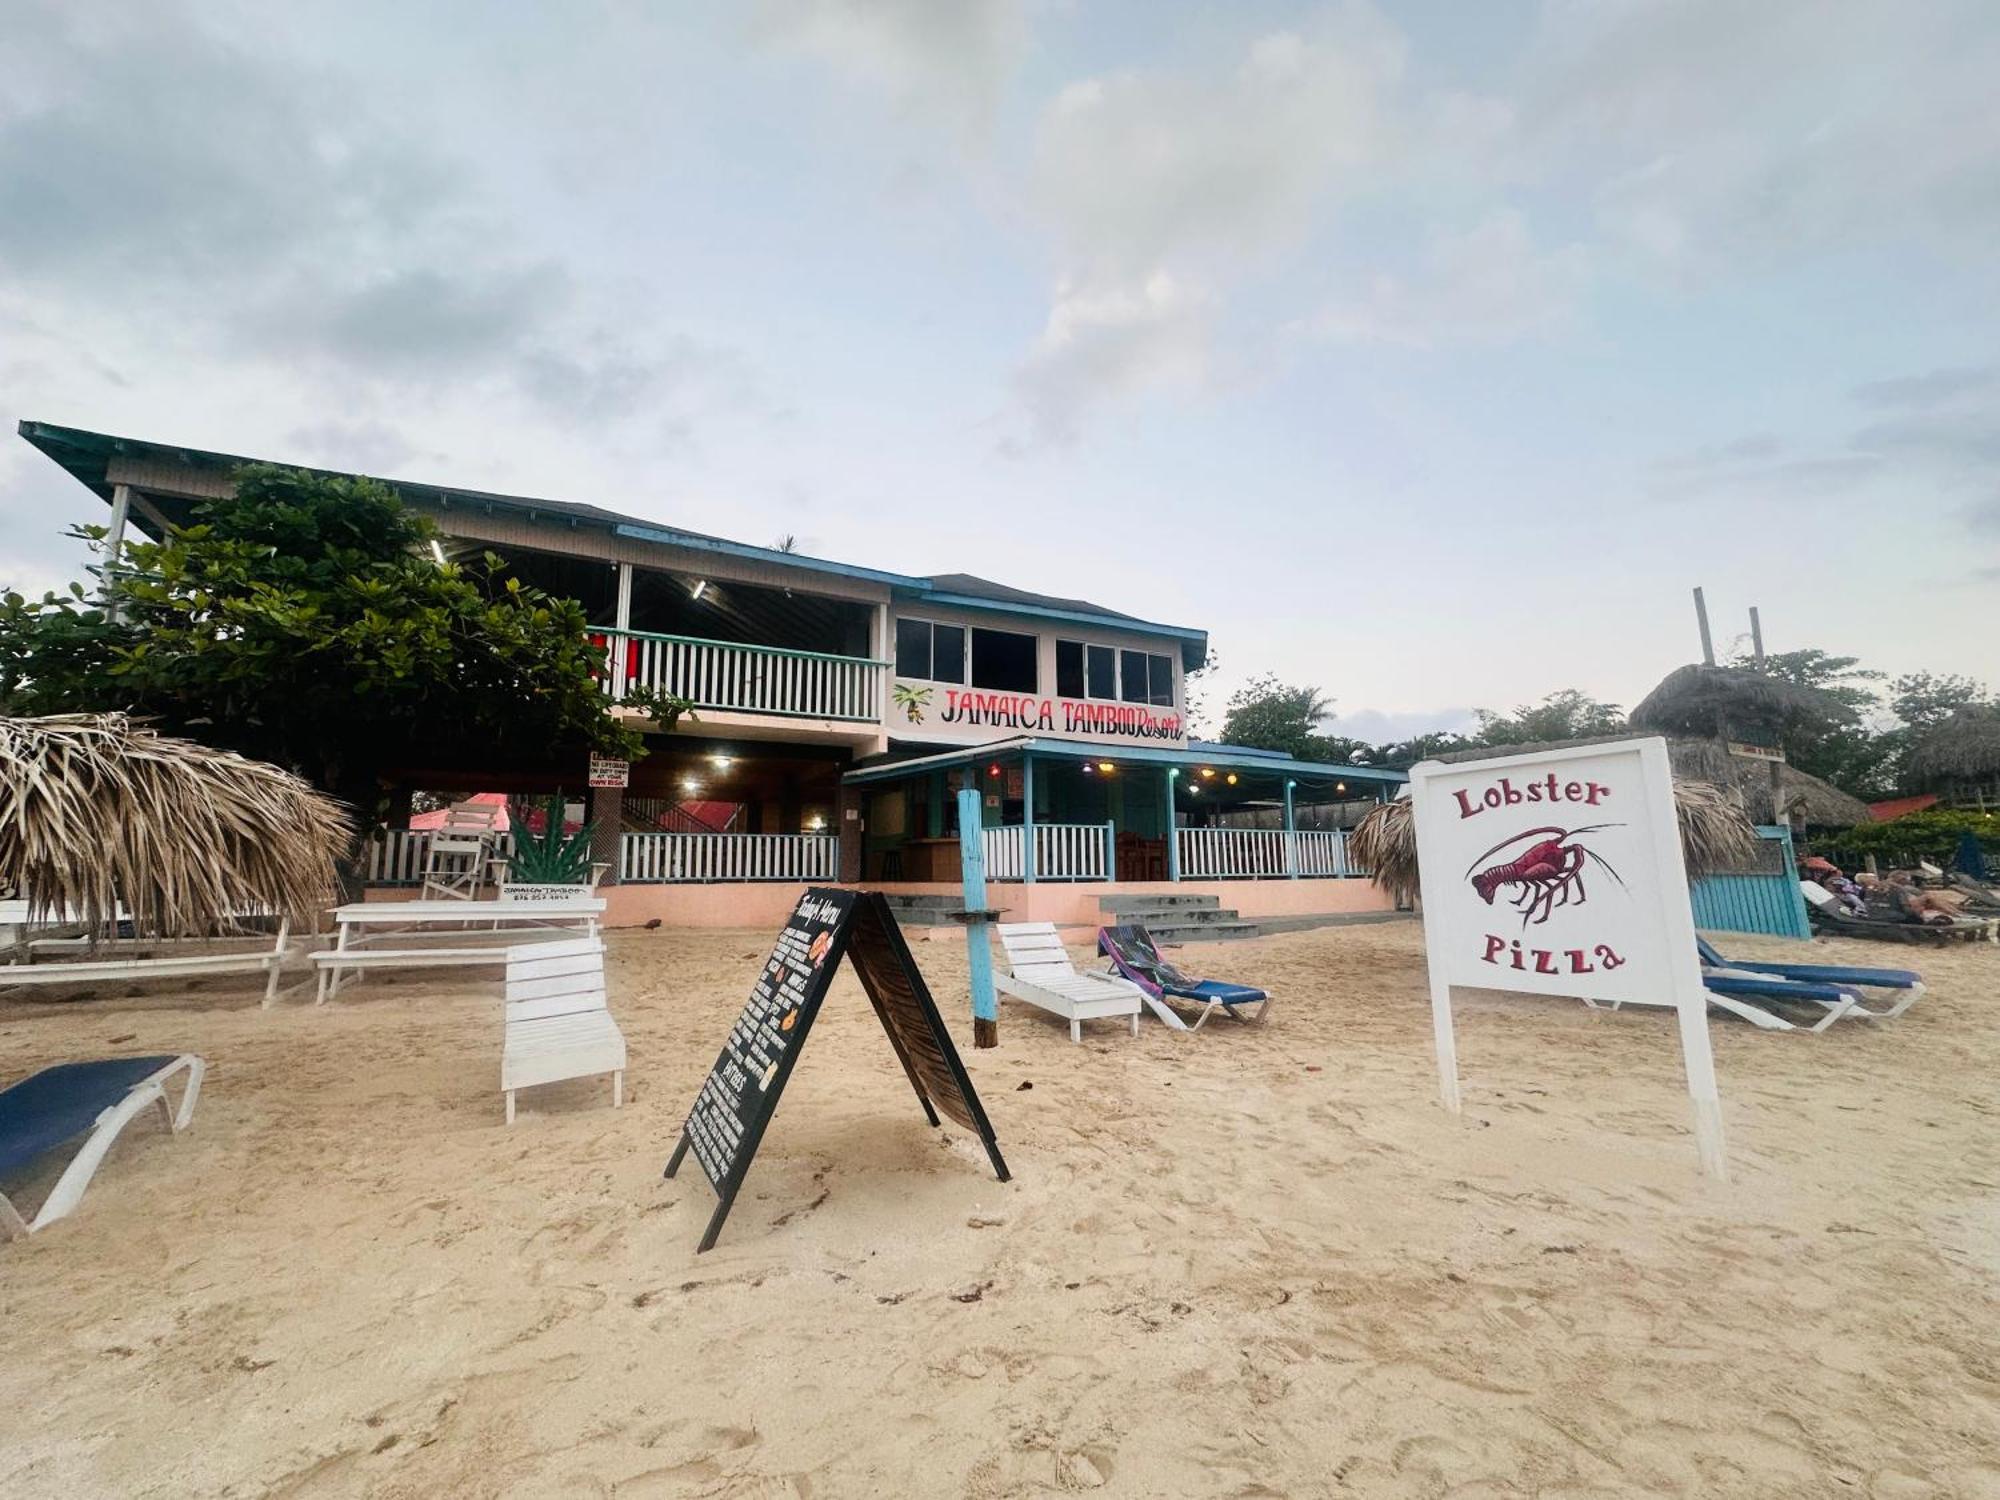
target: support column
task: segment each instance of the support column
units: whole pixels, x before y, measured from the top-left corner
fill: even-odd
[[[1165,821],[1166,837],[1166,866],[1168,881],[1177,883],[1180,879],[1177,816],[1174,795],[1176,781],[1180,773],[1180,767],[1170,767],[1165,774],[1165,787],[1166,809]]]
[[[858,789],[842,783],[839,790],[836,809],[839,844],[839,881],[843,884],[858,884],[862,881],[863,859],[863,799]]]
[[[588,791],[587,819],[592,823],[591,858],[593,863],[605,863],[609,865],[602,882],[605,887],[618,884],[621,878],[622,804],[625,794],[623,788],[595,788]]]
[[[110,523],[104,542],[105,550],[101,580],[103,596],[107,617],[115,623],[121,616],[114,575],[120,563],[131,502],[130,486],[119,484],[114,487]]]
[[[1285,853],[1286,873],[1289,878],[1297,879],[1299,874],[1297,852],[1294,801],[1294,790],[1297,784],[1295,780],[1287,779],[1284,784],[1283,809],[1285,837]]]
[[[1036,874],[1034,808],[1034,764],[1032,754],[1024,752],[1022,757],[1023,769],[1023,881],[1028,885],[1036,882]]]
[[[962,888],[975,1049],[997,1047],[997,1000],[992,971],[980,806],[982,794],[976,783],[958,792]]]

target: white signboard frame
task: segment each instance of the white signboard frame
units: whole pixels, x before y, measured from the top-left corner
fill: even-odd
[[[626,789],[629,784],[630,761],[624,759],[603,756],[593,752],[590,756],[588,771],[588,786],[593,789]]]
[[[1725,1176],[1722,1122],[1693,923],[1665,740],[1644,738],[1454,764],[1422,762],[1410,771],[1435,1039],[1443,1103],[1456,1114],[1461,1107],[1451,996],[1452,986],[1557,995],[1593,1002],[1674,1006],[1702,1170]]]

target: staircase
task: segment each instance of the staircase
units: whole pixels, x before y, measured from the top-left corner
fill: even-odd
[[[964,905],[962,896],[957,894],[887,894],[886,900],[899,925],[905,927],[959,926],[950,913],[962,910]]]
[[[1257,923],[1241,919],[1235,909],[1222,908],[1216,895],[1185,894],[1121,894],[1100,897],[1098,902],[1104,924],[1142,923],[1157,942],[1169,943],[1219,941],[1259,936]]]

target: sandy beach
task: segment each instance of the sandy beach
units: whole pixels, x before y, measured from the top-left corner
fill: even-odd
[[[1195,1036],[1097,1023],[1077,1047],[1052,1017],[1004,1004],[999,1049],[973,1052],[957,943],[916,945],[1015,1174],[1000,1186],[963,1130],[927,1128],[852,974],[839,977],[717,1250],[693,1254],[714,1198],[696,1171],[660,1180],[683,1113],[770,943],[770,932],[615,932],[611,1000],[632,1049],[625,1108],[612,1111],[607,1081],[529,1093],[513,1129],[501,1126],[497,980],[371,976],[332,1005],[259,1011],[250,985],[66,1003],[0,1003],[0,1078],[74,1056],[194,1049],[211,1064],[194,1129],[178,1139],[135,1125],[71,1220],[0,1251],[7,1359],[0,1361],[0,1482],[8,1496],[1014,1496],[1095,1490],[1109,1496],[2000,1496],[2000,949],[1814,944],[1826,961],[1916,963],[1932,992],[1899,1021],[1780,1036],[1716,1020],[1732,1180],[1697,1176],[1671,1017],[1496,995],[1462,1003],[1463,1120],[1436,1106],[1419,927],[1409,921],[1182,950],[1187,964],[1267,986],[1280,997],[1268,1029],[1217,1023]],[[1731,951],[1799,955],[1801,945],[1730,938]]]

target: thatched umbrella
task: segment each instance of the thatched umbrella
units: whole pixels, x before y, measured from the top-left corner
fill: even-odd
[[[1736,797],[1711,782],[1675,777],[1674,792],[1685,866],[1690,877],[1746,867],[1756,853],[1757,837]],[[1348,848],[1356,863],[1399,904],[1409,904],[1420,892],[1413,805],[1406,797],[1374,808],[1350,834]],[[1485,750],[1451,753],[1439,759],[1455,762],[1518,752],[1527,747],[1511,746]]]
[[[1964,706],[1918,736],[1910,754],[1909,770],[1913,779],[1922,787],[1947,786],[1955,782],[1981,782],[2000,777],[2000,710],[1990,706]]]
[[[1820,723],[1838,714],[1839,705],[1824,694],[1771,675],[1737,668],[1691,664],[1672,671],[1629,714],[1632,728],[1671,736],[1716,736],[1725,728],[1737,734],[1756,730],[1773,737],[1794,725]]]
[[[351,844],[352,828],[340,806],[286,770],[136,727],[123,714],[20,718],[0,718],[0,886],[30,901],[32,917],[64,910],[94,933],[110,923],[122,901],[140,937],[199,936],[231,927],[237,914],[259,910],[306,920],[328,903],[337,886],[335,861]]]

